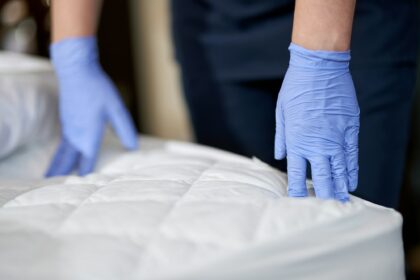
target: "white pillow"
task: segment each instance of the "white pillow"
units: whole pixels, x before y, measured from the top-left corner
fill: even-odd
[[[18,148],[23,146],[48,140],[54,136],[57,132],[58,121],[57,106],[57,84],[52,67],[47,60],[25,55],[7,52],[0,52],[0,159],[9,155]]]

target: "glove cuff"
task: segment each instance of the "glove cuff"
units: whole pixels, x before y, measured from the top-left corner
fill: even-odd
[[[350,60],[351,58],[350,51],[335,51],[313,50],[308,50],[301,46],[291,43],[289,47],[290,55],[290,60],[289,64],[295,67],[299,67],[315,69],[328,69],[333,70],[344,69],[348,69]]]
[[[86,37],[79,37],[64,39],[50,45],[50,53],[51,61],[56,71],[59,76],[65,74],[69,72],[71,73],[78,70],[81,67],[93,66],[99,64],[98,53],[97,41],[95,36],[90,36]]]

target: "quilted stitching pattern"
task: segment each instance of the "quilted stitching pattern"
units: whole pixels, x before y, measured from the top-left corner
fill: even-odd
[[[84,178],[68,177],[62,183],[49,184],[26,192],[7,202],[0,210],[0,234],[24,235],[29,232],[38,232],[40,236],[47,236],[46,240],[38,236],[40,244],[60,243],[59,250],[50,252],[54,259],[58,258],[77,273],[84,265],[84,260],[101,259],[101,267],[92,266],[87,269],[97,276],[102,274],[110,279],[117,279],[123,275],[155,276],[165,272],[159,269],[163,267],[169,271],[181,270],[242,249],[250,245],[262,243],[307,228],[308,224],[323,223],[354,213],[361,205],[343,205],[330,201],[320,205],[315,199],[293,200],[286,197],[286,182],[285,175],[264,164],[246,159],[235,161],[213,159],[204,157],[164,152],[137,152],[123,156],[101,172]],[[296,211],[300,211],[300,222],[296,222]],[[335,205],[333,212],[330,205]]]

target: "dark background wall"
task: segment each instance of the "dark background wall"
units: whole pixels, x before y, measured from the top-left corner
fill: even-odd
[[[100,50],[101,61],[103,66],[106,71],[112,78],[118,87],[129,109],[133,116],[138,116],[137,105],[138,103],[136,99],[137,95],[136,90],[135,72],[133,55],[134,53],[132,39],[131,35],[132,33],[130,21],[129,1],[104,1],[104,4],[98,32],[98,39]],[[138,129],[139,123],[136,117],[134,119]]]

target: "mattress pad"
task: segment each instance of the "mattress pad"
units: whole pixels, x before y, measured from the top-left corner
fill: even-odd
[[[52,137],[57,131],[58,114],[57,109],[57,84],[54,76],[52,67],[48,60],[26,55],[0,51],[0,159],[11,155],[19,148],[30,145],[36,142],[44,142]]]
[[[96,173],[83,177],[69,176],[46,180],[39,178],[0,179],[0,279],[87,279],[326,279],[404,279],[404,266],[401,233],[402,218],[394,210],[381,207],[355,197],[345,204],[334,201],[321,201],[312,197],[301,199],[288,199],[286,190],[287,180],[286,175],[255,159],[250,159],[198,145],[169,141],[164,141],[142,137],[141,150],[134,152],[121,152],[114,144],[107,147]]]

